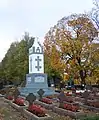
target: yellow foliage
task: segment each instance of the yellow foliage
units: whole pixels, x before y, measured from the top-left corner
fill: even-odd
[[[86,16],[84,15],[80,16],[74,15],[73,19],[68,19],[66,24],[65,27],[60,28],[56,26],[52,29],[54,30],[51,29],[46,36],[45,41],[45,51],[47,54],[50,60],[51,64],[52,67],[57,70],[62,74],[64,80],[68,79],[68,77],[63,75],[66,72],[70,75],[74,76],[74,78],[76,77],[80,77],[80,75],[79,75],[81,70],[87,70],[85,71],[92,70],[94,67],[94,63],[98,61],[96,60],[99,60],[99,50],[95,49],[98,47],[95,45],[93,45],[92,41],[93,39],[96,35],[97,31],[90,19]],[[72,29],[67,29],[66,26],[67,25],[70,28]],[[68,58],[67,59],[67,54],[70,57]],[[75,82],[79,83],[76,81],[75,81]]]

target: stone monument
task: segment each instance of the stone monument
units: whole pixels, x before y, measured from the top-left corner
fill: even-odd
[[[44,59],[43,48],[39,41],[36,39],[35,38],[34,43],[30,49],[29,50],[29,74],[26,74],[26,85],[25,87],[20,89],[21,93],[21,95],[25,95],[25,96],[30,93],[34,93],[37,97],[37,92],[39,89],[43,89],[44,90],[44,94],[47,95],[49,95],[54,94],[54,90],[52,90],[52,89],[48,87],[47,79],[47,75],[48,74],[44,73]]]

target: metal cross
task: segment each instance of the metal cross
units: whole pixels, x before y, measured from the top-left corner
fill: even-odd
[[[35,61],[37,61],[37,66],[34,67],[38,69],[36,70],[39,71],[41,67],[39,63],[41,60],[38,55],[36,60],[35,58]]]

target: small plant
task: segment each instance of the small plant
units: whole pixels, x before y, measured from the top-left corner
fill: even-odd
[[[51,96],[46,96],[46,98],[50,99],[54,98]]]
[[[71,95],[68,91],[66,94],[66,96],[72,96],[72,93]]]
[[[82,93],[80,92],[76,92],[77,97],[78,96],[81,96]]]
[[[66,104],[66,102],[63,106],[64,109],[69,110],[75,112],[77,112],[79,109],[79,107],[75,105],[70,104]]]
[[[13,96],[7,96],[6,99],[11,100],[13,100]]]
[[[22,98],[16,98],[14,101],[14,103],[20,106],[24,106],[24,99]]]
[[[34,114],[38,116],[39,117],[44,117],[45,115],[45,109],[40,106],[32,104],[32,106],[31,104],[28,108],[28,112],[29,111]]]
[[[73,98],[69,96],[64,100],[67,102],[72,103],[73,102]]]
[[[43,98],[39,101],[41,101],[48,104],[52,104],[52,100],[51,100],[47,98]]]

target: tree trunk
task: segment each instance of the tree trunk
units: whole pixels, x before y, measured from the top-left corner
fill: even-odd
[[[86,74],[86,70],[80,70],[80,74],[79,72],[81,80],[81,86],[84,85],[85,87],[86,81],[85,83]]]

